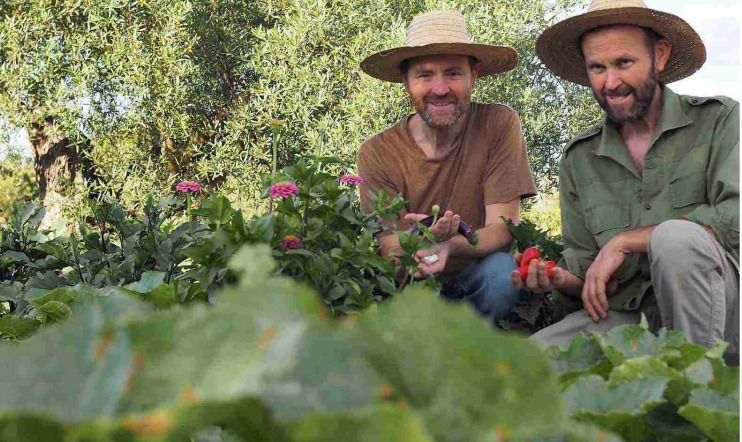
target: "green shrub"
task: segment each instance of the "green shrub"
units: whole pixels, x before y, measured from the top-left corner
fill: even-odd
[[[34,198],[38,195],[38,189],[32,168],[28,166],[23,166],[19,164],[10,162],[0,162],[0,225],[8,222],[13,202],[17,201],[21,202],[30,200]]]

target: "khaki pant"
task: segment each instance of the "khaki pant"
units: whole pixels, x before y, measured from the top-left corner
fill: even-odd
[[[728,259],[719,243],[703,228],[692,222],[680,220],[671,220],[662,223],[656,227],[650,238],[649,250],[650,270],[656,306],[649,308],[650,326],[653,322],[669,329],[683,331],[692,342],[708,347],[724,341],[730,344],[727,353],[739,354],[739,275]],[[543,346],[568,344],[579,332],[591,333],[603,332],[620,325],[638,323],[641,317],[640,310],[629,312],[610,311],[607,318],[595,324],[583,309],[569,315],[559,322],[543,329],[530,337]],[[659,310],[659,315],[651,314],[651,310]],[[643,306],[655,303],[648,300]],[[650,320],[658,315],[657,321]]]

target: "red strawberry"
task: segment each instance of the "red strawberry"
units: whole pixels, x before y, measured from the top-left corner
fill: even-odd
[[[524,282],[526,279],[528,274],[529,268],[529,266],[524,264],[522,264],[518,269],[518,270],[521,275],[521,278]]]
[[[553,261],[547,261],[546,264],[546,272],[549,279],[551,279],[553,276],[553,270],[552,270],[556,265],[557,264]]]
[[[540,254],[539,250],[534,247],[529,247],[524,251],[521,262],[521,265],[527,265],[529,264],[531,260],[540,258]]]

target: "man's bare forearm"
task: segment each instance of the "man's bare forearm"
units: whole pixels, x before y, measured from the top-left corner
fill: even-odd
[[[571,297],[580,298],[584,282],[583,280],[565,269],[564,270],[565,277],[565,281],[561,284],[555,288],[561,292]]]
[[[460,257],[477,258],[484,257],[496,252],[508,252],[511,250],[514,240],[512,236],[504,223],[499,220],[476,231],[479,237],[479,241],[476,246],[471,246],[463,235],[457,235],[447,241],[449,248],[450,256]]]

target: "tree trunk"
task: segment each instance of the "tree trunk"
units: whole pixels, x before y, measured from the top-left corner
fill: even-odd
[[[50,117],[44,121],[33,123],[28,130],[30,139],[34,152],[34,167],[39,188],[39,196],[43,201],[50,192],[59,193],[63,187],[64,182],[73,182],[77,176],[78,172],[82,173],[83,177],[89,180],[99,178],[91,161],[78,153],[78,149],[68,137],[53,137],[48,134],[46,128],[54,122]],[[89,147],[89,140],[85,139],[85,147]]]

